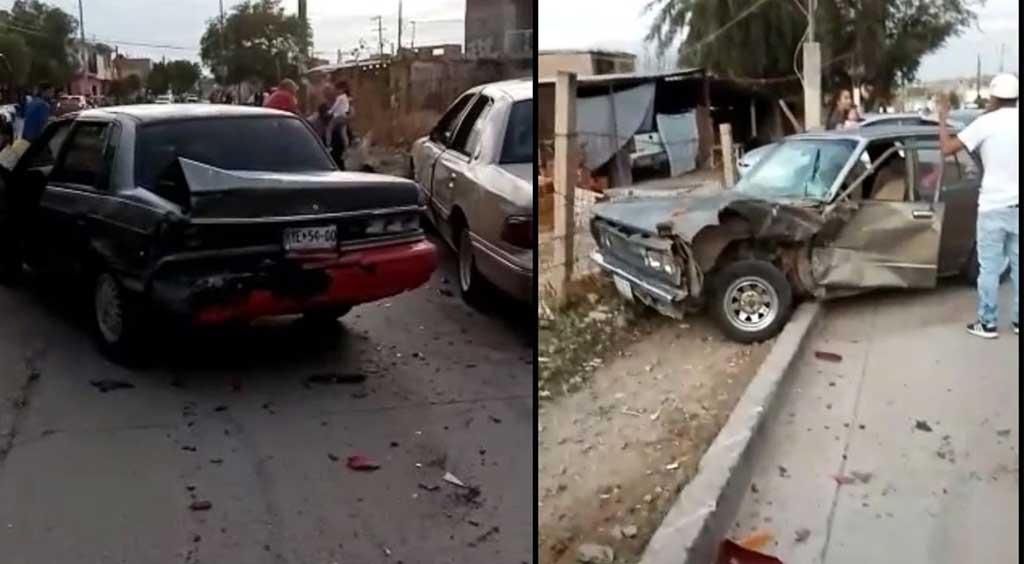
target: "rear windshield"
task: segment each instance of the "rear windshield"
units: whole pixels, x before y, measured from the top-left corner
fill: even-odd
[[[525,100],[516,103],[512,106],[502,148],[501,163],[530,163],[533,159],[533,100]]]
[[[176,164],[178,156],[223,169],[240,171],[303,172],[336,170],[333,164],[310,129],[297,118],[272,116],[268,117],[240,117],[188,120],[143,125],[137,131],[135,173],[137,185],[150,189],[158,189],[158,179]]]

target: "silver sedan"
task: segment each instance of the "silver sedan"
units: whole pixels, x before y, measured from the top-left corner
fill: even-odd
[[[427,204],[427,216],[447,243],[457,252],[460,291],[467,302],[480,303],[496,288],[519,300],[528,301],[533,297],[535,235],[533,207],[534,193],[532,81],[524,79],[487,84],[473,88],[458,97],[427,136],[415,141],[412,147],[412,172]]]

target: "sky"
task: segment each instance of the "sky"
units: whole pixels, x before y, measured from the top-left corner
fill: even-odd
[[[652,19],[651,14],[641,14],[649,0],[621,0],[603,3],[600,10],[591,9],[594,0],[538,0],[538,41],[540,49],[587,48],[598,47],[632,52],[638,56],[638,65],[645,65],[645,47],[643,38]],[[928,80],[974,76],[978,54],[982,55],[982,73],[993,73],[999,71],[1000,45],[1005,43],[1004,58],[1004,70],[1018,72],[1018,31],[1019,8],[1017,0],[987,0],[984,6],[974,8],[979,15],[977,27],[950,41],[944,46],[924,59],[919,72],[919,79]],[[653,47],[647,47],[653,65]]]
[[[199,43],[208,21],[219,14],[219,0],[82,0],[86,37],[111,44],[127,55],[140,57],[199,60]],[[307,0],[307,9],[314,35],[314,55],[335,62],[337,50],[352,51],[362,40],[376,52],[378,48],[377,23],[370,18],[383,15],[384,42],[396,42],[398,1]],[[465,0],[403,0],[403,46],[409,46],[415,32],[415,44],[462,43],[464,34]],[[78,19],[78,0],[43,0],[49,4],[59,7]],[[289,13],[297,13],[298,0],[285,0],[281,3]],[[226,14],[242,0],[222,0]],[[0,0],[0,9],[9,9],[14,0]]]

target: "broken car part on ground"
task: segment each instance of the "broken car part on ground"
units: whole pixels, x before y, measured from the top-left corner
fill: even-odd
[[[937,127],[876,128],[801,134],[789,137],[753,168],[733,190],[697,195],[633,188],[612,190],[594,207],[590,230],[599,248],[591,256],[610,275],[624,298],[640,301],[671,317],[681,318],[687,310],[706,306],[726,336],[741,342],[763,341],[781,332],[798,298],[834,298],[879,288],[932,288],[939,277],[961,273],[970,279],[978,274],[973,253],[980,166],[966,150],[944,159],[938,151]]]

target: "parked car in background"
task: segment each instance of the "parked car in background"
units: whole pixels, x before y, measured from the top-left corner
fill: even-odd
[[[174,102],[173,96],[170,94],[165,94],[156,97],[154,101],[155,104],[173,104]]]
[[[55,110],[55,115],[60,116],[68,113],[77,112],[88,108],[88,103],[85,96],[77,95],[67,95],[59,97]]]
[[[734,189],[700,196],[664,191],[613,189],[593,209],[591,230],[598,247],[591,257],[610,274],[622,295],[678,319],[690,308],[706,307],[728,338],[744,343],[775,337],[785,323],[797,298],[827,299],[882,288],[934,288],[939,277],[961,274],[972,282],[977,276],[974,236],[981,173],[979,163],[965,150],[944,158],[939,151],[936,126],[883,126],[794,135],[779,143]]]
[[[870,113],[865,115],[858,127],[867,128],[885,126],[916,126],[937,125],[938,121],[931,117],[916,113],[896,113],[874,114]],[[774,143],[756,148],[744,154],[737,162],[737,175],[741,177],[749,172],[759,160],[768,154],[775,145]],[[961,129],[965,125],[951,117],[948,123],[953,129]]]
[[[355,306],[416,288],[426,281],[437,266],[436,250],[421,231],[419,193],[413,181],[390,176],[340,172],[309,126],[295,115],[259,107],[196,105],[133,105],[85,111],[51,122],[3,181],[5,212],[0,245],[8,275],[19,273],[22,262],[37,274],[54,277],[69,293],[84,289],[93,310],[92,328],[100,348],[119,361],[139,353],[150,312],[165,313],[196,324],[244,322],[258,317],[301,313],[312,323],[332,323]]]
[[[457,98],[427,136],[412,143],[410,168],[426,203],[426,214],[446,242],[454,248],[458,257],[459,288],[468,302],[477,303],[489,295],[492,286],[519,300],[531,300],[533,296],[533,267],[535,242],[533,204],[534,200],[533,82],[525,79],[487,84],[470,89]]]

